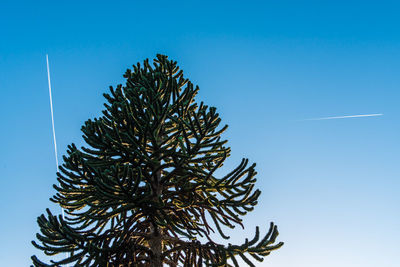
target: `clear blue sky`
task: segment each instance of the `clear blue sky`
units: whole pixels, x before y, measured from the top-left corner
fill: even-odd
[[[263,192],[256,210],[245,218],[246,231],[233,231],[233,241],[242,242],[246,235],[252,235],[256,224],[266,226],[271,219],[278,224],[285,246],[256,266],[293,267],[391,267],[398,266],[400,231],[400,169],[399,106],[400,92],[400,6],[394,1],[232,1],[2,1],[0,5],[0,88],[1,92],[0,207],[2,213],[0,223],[0,266],[29,266],[31,254],[43,255],[29,244],[38,230],[36,219],[49,206],[55,212],[61,211],[47,200],[54,192],[51,185],[56,182],[46,71],[45,53],[49,54],[52,79],[57,137],[60,158],[71,141],[82,145],[80,127],[86,119],[100,115],[103,101],[102,93],[107,92],[108,86],[121,83],[124,71],[135,63],[163,52],[179,62],[187,77],[200,86],[199,100],[217,107],[224,122],[231,126],[225,135],[233,151],[226,167],[236,165],[243,156],[258,164],[258,186]],[[379,117],[308,121],[302,119],[330,116],[365,114],[384,113]]]

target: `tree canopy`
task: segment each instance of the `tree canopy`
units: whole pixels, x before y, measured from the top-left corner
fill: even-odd
[[[93,120],[89,119],[82,127],[83,137],[87,145],[80,148],[70,144],[57,177],[56,194],[50,199],[65,210],[65,217],[55,215],[47,208],[47,215],[41,215],[38,219],[40,230],[33,245],[48,255],[67,255],[62,259],[45,263],[32,256],[34,266],[58,266],[66,264],[77,266],[238,266],[237,257],[253,267],[253,260],[260,261],[272,251],[282,246],[283,242],[277,243],[278,230],[272,222],[266,235],[261,238],[258,226],[253,238],[239,245],[223,244],[214,241],[215,235],[227,239],[224,228],[243,227],[242,217],[256,206],[261,191],[255,188],[256,177],[255,164],[249,164],[248,159],[243,159],[238,166],[224,176],[219,177],[215,174],[232,152],[221,136],[228,126],[220,126],[221,119],[215,108],[194,101],[199,89],[184,77],[176,62],[163,55],[158,55],[152,64],[147,60],[125,72],[126,84],[110,88],[110,94],[104,94],[107,101],[102,116]]]

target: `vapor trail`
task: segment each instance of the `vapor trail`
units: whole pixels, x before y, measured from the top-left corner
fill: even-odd
[[[56,164],[57,172],[59,171],[58,166],[59,165],[58,162],[57,149],[56,138],[54,121],[53,108],[52,98],[51,89],[50,72],[49,68],[49,64],[48,55],[46,54],[47,71],[48,83],[49,90],[50,106],[51,115],[52,127],[53,136],[54,148]]]
[[[325,117],[320,118],[304,119],[307,120],[323,120],[338,119],[353,118],[366,117],[370,117],[381,116],[385,114],[377,113],[379,114],[369,114],[353,115],[343,116]]]
[[[52,129],[53,133],[54,149],[56,164],[56,168],[57,172],[59,172],[59,168],[57,148],[56,137],[54,120],[53,107],[53,103],[52,99],[50,74],[50,70],[49,65],[48,55],[46,53],[47,72],[48,84],[49,90],[50,108],[51,113]],[[64,220],[65,218],[64,209],[62,207],[62,216]]]

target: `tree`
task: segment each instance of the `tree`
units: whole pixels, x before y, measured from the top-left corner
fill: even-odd
[[[145,59],[143,66],[138,64],[125,72],[126,86],[110,87],[110,94],[103,94],[108,102],[101,118],[86,121],[82,129],[84,139],[88,146],[79,149],[73,144],[69,145],[57,178],[59,185],[53,185],[57,192],[50,200],[58,204],[65,210],[66,216],[55,216],[47,208],[47,216],[41,215],[38,219],[41,234],[37,234],[38,243],[32,240],[33,245],[48,255],[68,253],[64,259],[47,264],[32,256],[34,266],[58,266],[71,263],[75,266],[164,266],[239,266],[235,257],[240,256],[249,266],[254,266],[248,256],[260,261],[272,251],[281,247],[283,243],[274,244],[278,233],[276,226],[272,222],[267,234],[261,240],[258,226],[253,240],[246,239],[243,245],[224,245],[213,241],[213,233],[229,239],[223,231],[223,227],[233,228],[238,225],[243,226],[241,217],[253,209],[260,194],[260,190],[254,190],[256,172],[254,163],[250,167],[246,158],[233,170],[221,178],[214,174],[230,153],[230,148],[224,146],[227,141],[221,139],[221,134],[228,128],[219,126],[221,120],[215,108],[195,103],[195,97],[199,89],[186,79],[176,63],[158,54],[152,65]]]

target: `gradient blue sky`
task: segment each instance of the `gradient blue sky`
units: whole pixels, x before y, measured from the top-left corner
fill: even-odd
[[[225,136],[230,140],[232,155],[226,167],[233,167],[243,156],[258,164],[258,186],[263,192],[256,210],[245,218],[246,230],[232,231],[233,241],[242,242],[245,236],[253,235],[255,225],[267,225],[272,220],[278,224],[284,246],[256,266],[293,267],[393,267],[399,265],[400,216],[399,141],[400,30],[399,3],[387,1],[230,1],[112,1],[0,1],[0,87],[1,93],[0,208],[2,212],[0,223],[0,266],[29,266],[31,254],[43,255],[29,244],[38,230],[36,219],[49,206],[55,212],[61,211],[47,200],[54,192],[51,185],[56,182],[46,71],[45,53],[49,53],[59,157],[71,142],[82,144],[80,127],[85,120],[99,115],[104,101],[102,93],[107,92],[109,86],[123,82],[122,73],[133,64],[163,52],[179,62],[187,77],[200,86],[199,100],[217,107],[224,123],[231,125]],[[360,114],[383,113],[385,116],[321,121],[301,121],[310,118]]]

